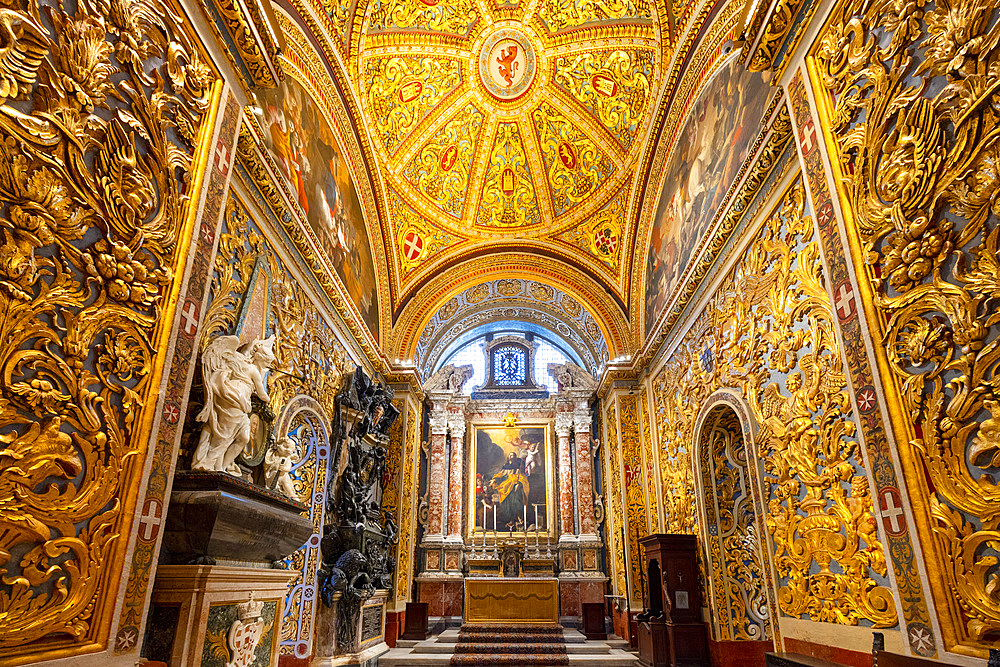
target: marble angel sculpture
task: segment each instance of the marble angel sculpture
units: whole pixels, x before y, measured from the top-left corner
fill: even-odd
[[[239,336],[218,336],[207,348],[202,356],[202,372],[205,391],[205,403],[196,420],[205,423],[192,462],[192,469],[222,472],[237,476],[241,476],[241,471],[234,461],[251,439],[251,397],[255,395],[265,402],[269,400],[264,373],[275,361],[273,336],[252,341],[241,351]]]
[[[280,493],[294,500],[298,500],[299,496],[294,488],[294,481],[290,474],[295,460],[298,456],[298,446],[292,438],[285,436],[277,441],[274,448],[266,453],[264,460],[264,475],[269,487],[273,484],[275,489]]]

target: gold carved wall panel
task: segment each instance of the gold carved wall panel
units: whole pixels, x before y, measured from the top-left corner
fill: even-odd
[[[416,536],[416,512],[419,478],[417,467],[419,459],[418,433],[420,412],[411,405],[406,409],[405,441],[403,451],[405,459],[402,473],[401,490],[397,520],[399,527],[399,542],[397,548],[397,566],[395,578],[395,597],[397,604],[410,600],[413,573]]]
[[[0,661],[16,663],[97,650],[106,645],[144,465],[170,329],[193,223],[190,196],[204,163],[200,137],[217,88],[215,76],[183,29],[180,10],[170,2],[135,0],[113,3],[6,2],[0,12],[4,35],[0,63],[0,433]]]
[[[604,486],[604,497],[608,499],[605,515],[605,539],[607,546],[609,574],[616,594],[627,595],[626,577],[625,573],[626,563],[626,545],[623,541],[624,529],[622,519],[625,515],[622,493],[624,487],[619,458],[620,454],[620,445],[618,439],[618,412],[615,406],[615,401],[608,402],[605,412],[603,454],[604,465],[602,471]]]
[[[625,511],[624,515],[625,543],[627,547],[627,564],[629,571],[630,594],[633,601],[642,604],[642,586],[639,581],[645,579],[645,569],[642,551],[638,541],[649,534],[647,511],[647,482],[644,472],[644,466],[640,440],[638,404],[637,395],[622,395],[617,398],[620,423],[621,453],[623,471]]]
[[[997,193],[1000,183],[997,160],[1000,119],[1000,12],[994,2],[885,3],[854,0],[838,3],[815,44],[809,63],[824,135],[828,142],[868,323],[881,372],[894,435],[947,650],[981,656],[1000,639],[1000,485],[1000,398],[995,377],[1000,363],[1000,261]]]
[[[740,388],[760,426],[754,451],[747,458],[760,461],[764,490],[764,517],[778,580],[777,603],[783,614],[819,621],[854,625],[865,620],[880,628],[897,625],[896,605],[888,585],[885,556],[880,545],[843,369],[842,354],[833,331],[831,307],[811,218],[806,214],[802,179],[797,177],[768,215],[758,233],[653,380],[655,416],[659,429],[665,522],[669,531],[693,532],[694,523],[691,451],[694,425],[701,405],[718,387]]]
[[[770,638],[772,621],[767,591],[772,579],[761,553],[764,536],[760,534],[755,500],[760,496],[752,490],[755,482],[750,466],[747,444],[739,417],[731,408],[720,406],[711,409],[697,436],[700,478],[704,507],[704,530],[708,556],[706,568],[711,575],[705,585],[712,599],[709,605],[715,638],[719,640],[762,640]]]

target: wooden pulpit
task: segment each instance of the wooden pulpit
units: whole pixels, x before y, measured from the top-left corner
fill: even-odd
[[[638,541],[644,549],[649,592],[645,610],[638,616],[640,661],[647,667],[707,667],[709,663],[706,628],[701,616],[701,602],[697,561],[697,541],[694,535],[653,534]]]

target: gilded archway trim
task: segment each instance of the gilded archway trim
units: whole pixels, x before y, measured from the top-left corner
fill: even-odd
[[[621,311],[609,296],[581,291],[579,285],[588,284],[583,276],[560,262],[554,262],[523,253],[510,253],[502,256],[489,256],[489,260],[467,261],[434,277],[403,309],[396,321],[391,338],[386,345],[387,354],[392,357],[412,359],[417,347],[418,340],[433,316],[449,299],[479,284],[502,277],[536,283],[559,290],[572,297],[590,316],[607,344],[609,358],[615,358],[628,348],[629,342],[627,321]]]

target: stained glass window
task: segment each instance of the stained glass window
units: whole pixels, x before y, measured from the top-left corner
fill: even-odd
[[[516,345],[503,345],[493,350],[493,366],[494,384],[502,386],[517,386],[525,384],[526,376],[526,353],[524,348]]]

